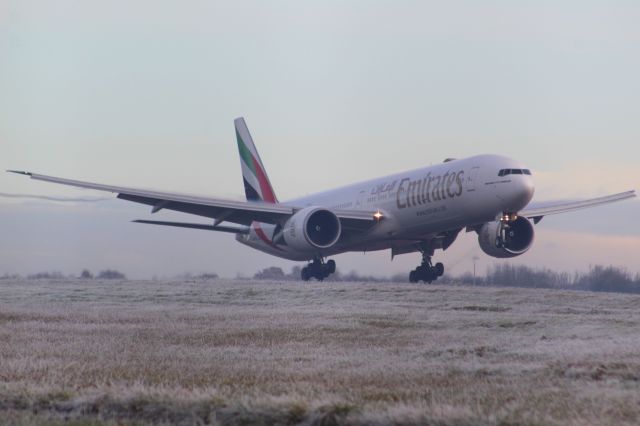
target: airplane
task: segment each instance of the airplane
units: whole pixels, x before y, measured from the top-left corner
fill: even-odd
[[[283,202],[278,200],[244,119],[240,117],[234,120],[246,201],[238,201],[99,184],[43,175],[24,171],[8,170],[37,180],[114,193],[119,199],[149,205],[153,214],[165,209],[205,217],[213,221],[208,223],[190,223],[152,220],[133,220],[138,223],[234,233],[238,242],[277,257],[310,263],[301,269],[301,280],[308,281],[311,277],[321,281],[336,271],[336,262],[326,257],[352,251],[365,252],[390,249],[392,258],[401,254],[421,252],[423,262],[408,274],[410,282],[432,282],[444,274],[444,264],[431,262],[435,251],[449,248],[462,230],[477,233],[479,246],[487,255],[497,258],[510,258],[521,255],[529,250],[534,240],[534,227],[545,216],[578,210],[636,197],[634,190],[601,197],[569,201],[531,202],[534,192],[532,172],[522,162],[500,155],[479,155],[463,159],[446,159],[443,163],[370,180]]]

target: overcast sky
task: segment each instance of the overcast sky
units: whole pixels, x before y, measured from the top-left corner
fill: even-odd
[[[640,188],[640,4],[636,1],[454,1],[446,2],[402,1],[242,2],[186,1],[182,2],[61,0],[57,1],[3,0],[0,4],[0,167],[106,183],[226,197],[242,197],[243,191],[232,120],[244,115],[280,200],[376,176],[481,153],[501,153],[524,161],[535,173],[536,199],[587,197]],[[119,268],[133,277],[164,276],[190,271],[214,271],[226,276],[252,273],[267,265],[294,266],[235,243],[231,235],[130,224],[130,219],[149,218],[149,208],[120,201],[61,203],[0,197],[0,271],[25,273],[54,269],[76,274],[82,268]],[[640,200],[546,219],[536,227],[536,244],[530,252],[509,262],[574,271],[599,263],[620,265],[640,273]],[[389,275],[418,265],[420,255],[404,255],[391,262],[389,253],[337,255],[338,269]],[[0,175],[0,193],[87,198],[104,194],[31,181],[18,175]],[[482,268],[496,261],[481,253],[474,234],[467,234],[439,258],[455,274],[471,269],[474,255]],[[185,216],[162,212],[153,217],[185,220]]]

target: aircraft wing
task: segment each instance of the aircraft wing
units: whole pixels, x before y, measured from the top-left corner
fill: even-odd
[[[228,200],[165,192],[107,185],[55,177],[22,171],[8,170],[8,172],[20,174],[28,176],[32,179],[76,187],[116,193],[117,198],[147,205],[152,206],[151,214],[164,209],[177,211],[215,219],[214,226],[199,229],[205,229],[235,232],[233,228],[224,229],[218,225],[223,221],[249,226],[253,221],[276,224],[284,222],[300,208],[284,204]],[[373,212],[353,210],[336,210],[336,214],[345,228],[353,230],[366,230],[376,222]],[[170,226],[181,226],[175,223],[161,222],[155,224]],[[140,223],[153,223],[152,220]],[[189,226],[195,228],[199,226]]]
[[[132,188],[113,186],[42,175],[34,173],[17,171],[9,171],[29,176],[33,179],[65,185],[116,193],[118,198],[152,206],[152,213],[165,209],[183,212],[244,225],[249,225],[254,221],[269,223],[276,223],[292,215],[294,211],[293,207],[283,205],[218,199]]]
[[[606,204],[635,197],[635,190],[624,192],[606,196],[595,198],[578,200],[539,202],[530,203],[523,211],[519,212],[520,216],[534,219],[534,222],[537,223],[541,220],[543,216],[568,212]]]

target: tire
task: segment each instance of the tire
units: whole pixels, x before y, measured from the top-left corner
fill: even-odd
[[[441,263],[437,263],[435,266],[435,272],[437,277],[442,276],[444,272],[444,265]]]
[[[306,282],[307,281],[311,278],[307,267],[303,267],[301,271],[301,276],[302,280]]]
[[[336,262],[332,259],[327,261],[326,265],[328,273],[328,274],[332,274],[335,273],[336,269]]]
[[[417,277],[415,276],[417,275],[415,270],[412,270],[409,275],[409,279],[410,283],[417,283],[418,281]]]
[[[432,268],[431,268],[427,266],[419,266],[416,270],[416,278],[418,282],[422,281],[426,283],[430,282],[432,280],[433,274]]]
[[[435,268],[429,268],[429,269],[425,271],[424,277],[424,281],[428,284],[430,284],[438,278],[437,272]]]

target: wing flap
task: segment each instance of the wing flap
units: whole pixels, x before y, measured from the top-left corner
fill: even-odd
[[[229,226],[189,223],[177,222],[163,221],[141,220],[135,220],[131,222],[137,223],[150,224],[156,225],[178,227],[194,229],[206,230],[224,232],[238,234],[248,234],[250,229],[246,228],[234,227]]]

